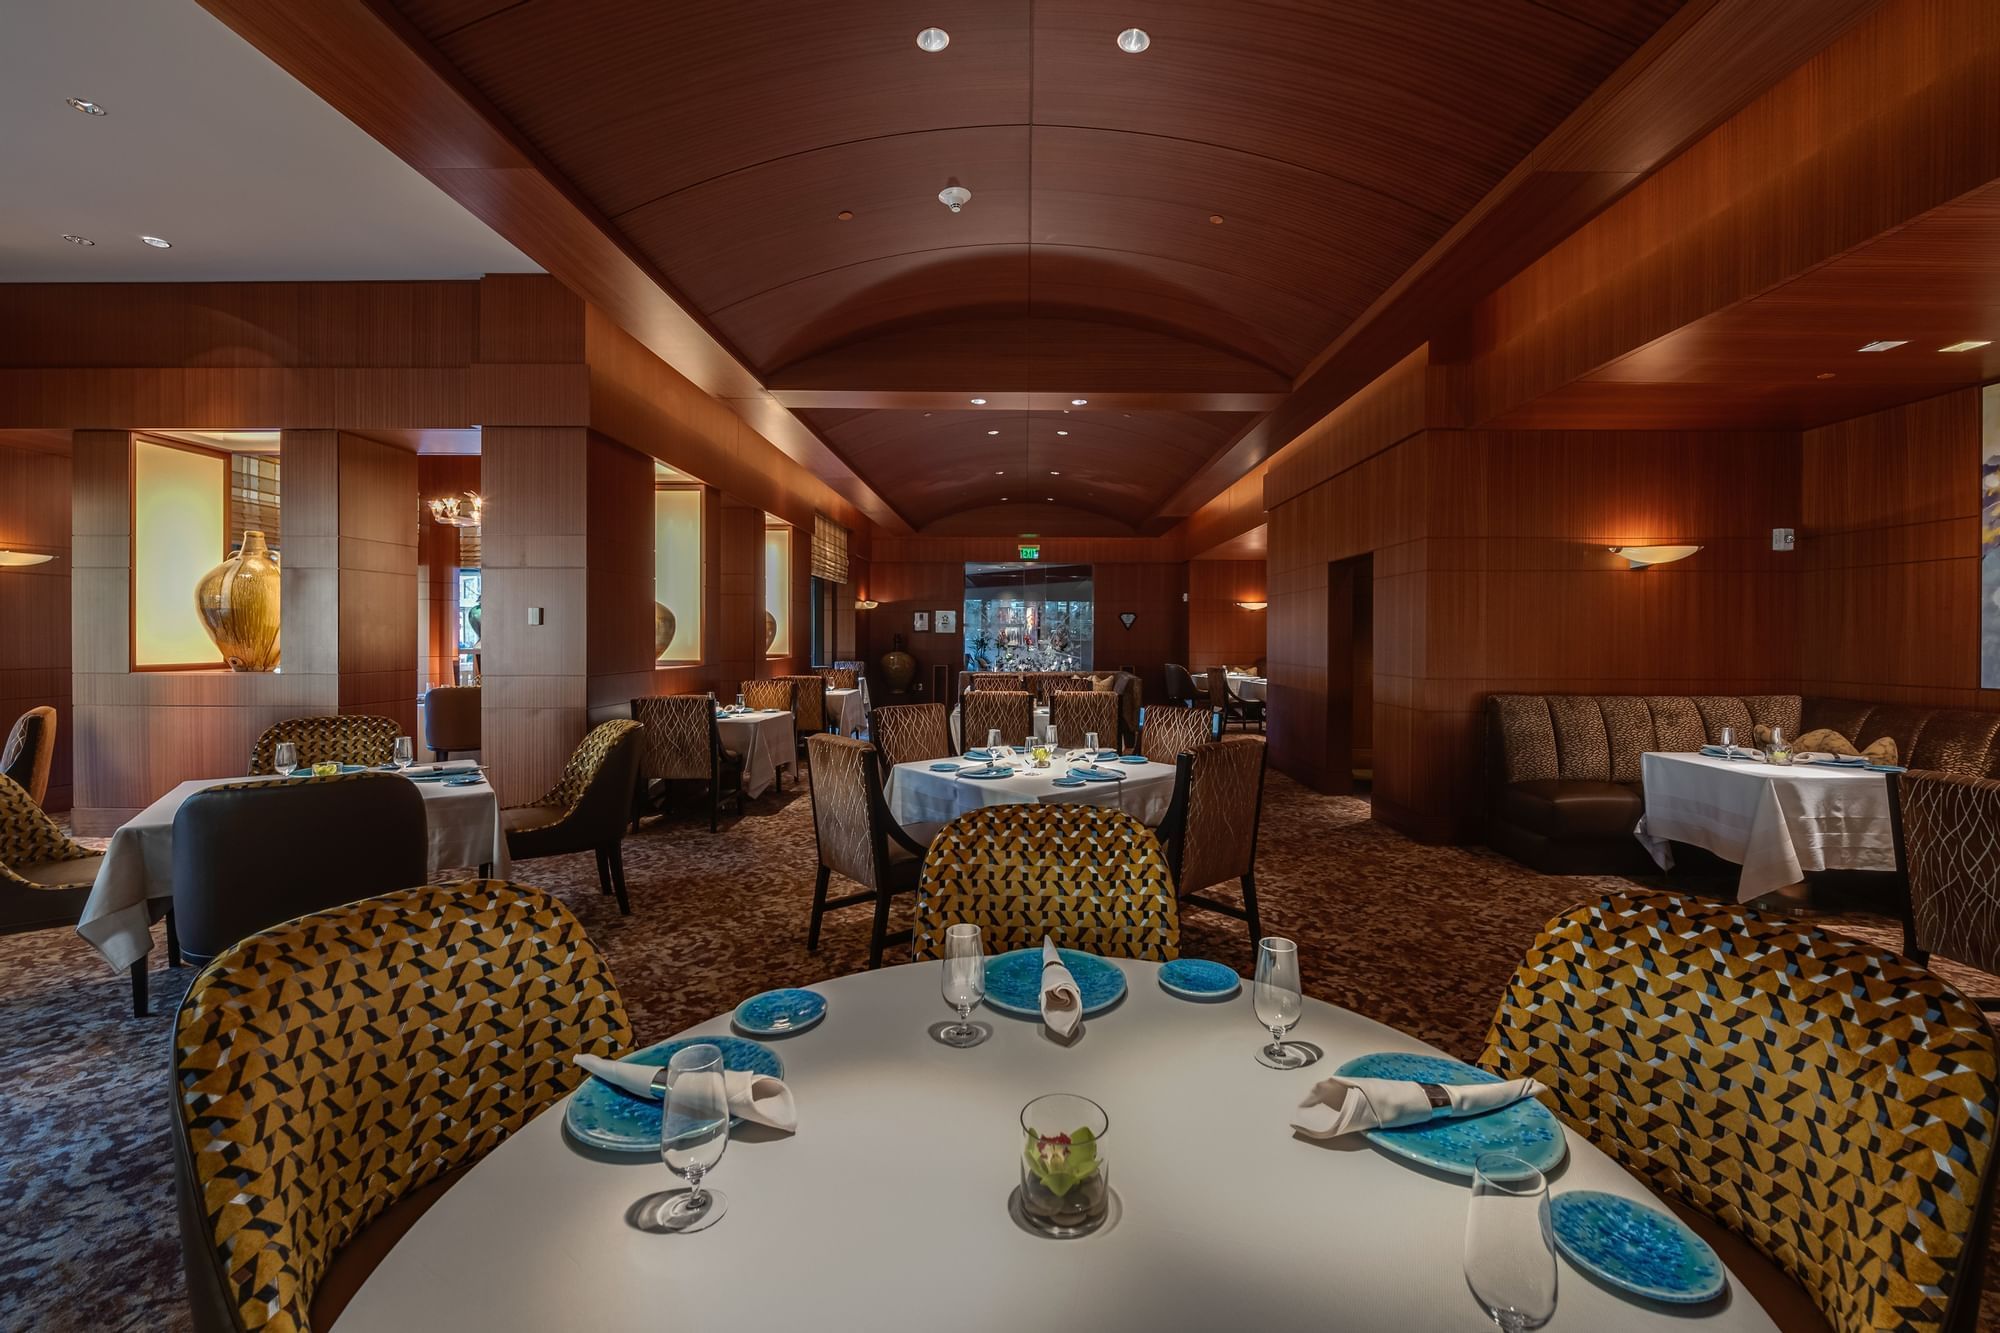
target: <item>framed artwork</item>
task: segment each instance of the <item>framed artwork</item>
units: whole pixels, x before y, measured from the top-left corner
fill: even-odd
[[[1982,392],[1981,409],[1980,545],[1981,623],[1981,688],[2000,688],[2000,384],[1988,384]]]
[[[957,614],[956,610],[941,609],[936,612],[934,622],[936,631],[940,633],[955,633],[957,629]]]
[[[922,633],[930,631],[930,616],[928,612],[914,612],[914,621],[913,626],[914,632]]]

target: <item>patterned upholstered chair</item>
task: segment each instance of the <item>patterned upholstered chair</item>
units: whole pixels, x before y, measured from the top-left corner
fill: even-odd
[[[1481,1063],[1503,1077],[1535,1076],[1550,1088],[1549,1104],[1563,1119],[1660,1193],[1707,1238],[1783,1329],[1808,1323],[1815,1312],[1834,1329],[1949,1333],[1973,1327],[1993,1182],[1995,1119],[2000,1110],[1995,1041],[1980,1013],[1945,982],[1899,955],[1741,907],[1637,892],[1609,895],[1550,921],[1536,940],[1500,1003]]]
[[[0,774],[0,936],[77,926],[105,855],[72,840],[13,779]],[[148,959],[141,958],[130,969],[134,1012],[138,1017],[148,1013]],[[168,941],[170,963],[179,966],[178,944],[169,918]],[[155,921],[168,912],[164,899],[148,903]]]
[[[1193,746],[1177,755],[1175,792],[1159,831],[1181,903],[1215,911],[1246,922],[1252,946],[1263,937],[1256,895],[1254,868],[1267,754],[1263,739],[1239,735]],[[1240,881],[1241,907],[1204,895],[1202,891],[1231,879]]]
[[[795,739],[802,733],[799,717],[797,680],[789,677],[750,679],[742,680],[740,692],[746,705],[755,709],[789,712],[793,714]],[[823,708],[823,689],[821,695]],[[796,782],[795,769],[793,775]]]
[[[801,743],[808,736],[824,732],[828,729],[825,701],[825,692],[828,686],[824,677],[818,674],[777,677],[794,683],[794,712],[798,736]]]
[[[979,691],[1021,691],[1024,687],[1024,677],[1022,673],[988,672],[973,672],[968,675],[965,687],[966,692]]]
[[[926,848],[898,826],[885,805],[876,749],[865,741],[829,735],[808,737],[813,778],[811,787],[818,866],[808,939],[808,951],[818,949],[822,918],[829,911],[867,903],[874,907],[869,956],[870,969],[880,967],[885,946],[909,941],[909,932],[887,933],[892,898],[915,890]],[[836,872],[861,886],[860,891],[829,899],[830,876]]]
[[[828,689],[856,689],[859,685],[859,672],[851,667],[834,666],[819,672]]]
[[[612,977],[588,935],[561,902],[540,891],[495,880],[406,889],[289,921],[238,943],[198,975],[177,1013],[173,1040],[170,1133],[184,1257],[197,1330],[302,1332],[329,1328],[389,1245],[477,1161],[582,1082],[575,1054],[622,1055],[633,1045],[630,1025]]]
[[[954,754],[947,711],[943,704],[917,704],[913,705],[887,705],[876,708],[870,716],[870,733],[886,771],[901,763],[949,758]]]
[[[250,774],[257,775],[275,773],[275,749],[280,742],[291,741],[297,748],[300,765],[328,762],[374,766],[391,763],[400,726],[396,719],[364,715],[327,715],[288,719],[271,725],[259,737],[251,758]]]
[[[1026,691],[990,689],[968,692],[961,701],[961,734],[968,747],[985,745],[989,731],[997,727],[1007,744],[1019,744],[1034,729],[1034,698]]]
[[[1179,930],[1173,883],[1161,848],[1153,833],[1131,816],[1112,808],[1070,804],[1008,804],[983,807],[955,818],[940,830],[925,859],[918,894],[914,955],[917,960],[940,958],[946,926],[959,923],[978,924],[988,955],[1040,945],[1046,935],[1059,945],[1107,956],[1163,961],[1178,958]]]
[[[1211,709],[1219,711],[1227,722],[1234,721],[1245,727],[1254,721],[1261,731],[1265,723],[1265,710],[1262,702],[1243,699],[1228,682],[1228,667],[1212,666],[1205,673],[1207,702]]]
[[[713,700],[704,694],[636,698],[631,701],[632,716],[643,725],[638,772],[639,793],[635,816],[646,808],[664,809],[667,796],[676,785],[700,784],[708,794],[712,832],[717,830],[719,803],[726,798],[735,800],[739,816],[743,809],[743,755],[722,746]]]
[[[55,749],[57,714],[52,707],[40,706],[26,711],[16,720],[0,750],[0,773],[18,784],[38,807],[44,803]]]
[[[481,686],[434,686],[425,694],[424,715],[425,744],[436,760],[447,760],[454,751],[463,754],[480,751],[482,744],[482,697]]]
[[[1092,688],[1090,675],[1068,672],[1034,672],[1022,674],[1022,687],[1033,695],[1038,706],[1047,707],[1051,705],[1054,694],[1058,692],[1087,691]]]
[[[1171,706],[1155,706],[1145,710],[1140,731],[1140,752],[1153,762],[1173,764],[1180,753],[1214,739],[1214,721],[1212,713],[1207,708],[1186,708]]]
[[[639,764],[641,724],[630,719],[614,719],[595,726],[571,756],[557,785],[536,802],[501,811],[510,858],[516,861],[583,851],[595,851],[601,891],[616,896],[621,914],[631,914],[622,858],[622,837],[629,820]]]
[[[1922,963],[1935,954],[1991,974],[2000,974],[2000,780],[1915,771],[1888,775],[1892,828],[1904,920],[1904,951]],[[1981,995],[1976,1002],[1989,1011],[2000,1010],[2000,995]]]
[[[1167,697],[1173,704],[1183,707],[1196,707],[1203,703],[1202,693],[1194,685],[1192,676],[1184,665],[1169,663],[1164,666],[1165,685]]]
[[[1050,705],[1050,726],[1055,730],[1059,743],[1065,746],[1080,746],[1086,734],[1094,732],[1100,737],[1100,744],[1115,744],[1119,734],[1118,697],[1113,694],[1088,690],[1080,691],[1065,690],[1053,694]]]

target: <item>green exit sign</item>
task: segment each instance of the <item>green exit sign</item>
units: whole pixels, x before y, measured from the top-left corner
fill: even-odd
[[[1022,544],[1018,546],[1019,558],[1025,561],[1039,560],[1040,550],[1039,545]]]

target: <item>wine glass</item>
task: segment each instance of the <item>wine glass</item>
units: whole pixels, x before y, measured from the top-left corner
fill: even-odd
[[[1296,944],[1287,938],[1268,937],[1259,942],[1253,989],[1254,1010],[1259,1022],[1270,1031],[1271,1043],[1257,1052],[1257,1062],[1276,1069],[1297,1069],[1310,1062],[1307,1053],[1284,1042],[1284,1034],[1298,1022],[1302,1014],[1302,996]]]
[[[290,774],[298,767],[299,757],[296,743],[289,741],[281,741],[276,744],[274,755],[274,767],[278,774]]]
[[[735,708],[740,711],[745,708],[745,697],[743,693],[739,692],[735,695]]]
[[[970,1022],[971,1009],[984,998],[984,957],[980,929],[976,924],[962,923],[947,927],[941,978],[941,997],[957,1012],[958,1022],[936,1029],[937,1040],[951,1046],[963,1048],[979,1044],[987,1038],[987,1030]]]
[[[660,1212],[658,1220],[664,1229],[677,1232],[695,1232],[710,1226],[726,1212],[726,1197],[702,1186],[703,1177],[721,1160],[728,1143],[730,1117],[722,1052],[714,1044],[700,1043],[682,1048],[671,1057],[665,1073],[666,1094],[662,1117],[661,1154],[666,1167],[690,1186]]]
[[[1482,1154],[1476,1159],[1472,1193],[1468,1207],[1463,1263],[1468,1286],[1497,1326],[1506,1333],[1539,1328],[1551,1319],[1556,1306],[1557,1280],[1547,1182],[1540,1172],[1515,1155],[1497,1152]]]
[[[1099,749],[1099,734],[1093,731],[1085,732],[1084,741],[1084,749],[1089,760],[1094,763],[1098,757]]]
[[[986,749],[990,760],[998,760],[1001,750],[1002,731],[996,727],[988,729],[986,741]]]
[[[393,759],[394,765],[399,771],[406,770],[414,763],[414,752],[413,741],[410,736],[398,736],[394,741]]]
[[[1720,744],[1726,750],[1733,748],[1734,742],[1733,728],[1725,725],[1721,730]]]

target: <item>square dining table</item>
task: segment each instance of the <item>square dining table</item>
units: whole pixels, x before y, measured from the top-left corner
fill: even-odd
[[[825,692],[826,721],[842,736],[854,736],[866,727],[865,707],[860,689],[829,688]]]
[[[718,712],[717,721],[721,745],[744,756],[743,788],[747,797],[756,799],[774,786],[779,768],[790,768],[796,776],[797,748],[794,715],[788,710],[750,710],[745,712]]]
[[[956,773],[932,772],[932,763],[958,763],[972,769],[981,766],[978,760],[914,761],[894,766],[887,790],[891,814],[904,827],[937,825],[985,804],[1084,803],[1121,808],[1149,827],[1157,826],[1166,814],[1173,795],[1175,765],[1153,762],[1131,765],[1108,761],[1097,766],[1124,774],[1120,779],[1065,788],[1053,784],[1070,767],[1060,759],[1046,769],[1029,768],[1024,757],[1010,755],[1003,761],[1012,771],[1009,777],[986,780],[959,777]]]

